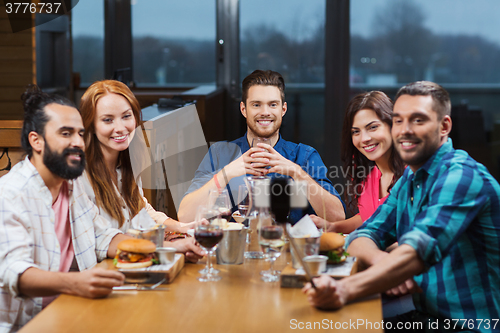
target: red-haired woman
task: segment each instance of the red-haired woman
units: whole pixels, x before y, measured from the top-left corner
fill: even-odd
[[[119,81],[109,80],[95,82],[90,86],[82,97],[80,107],[85,130],[84,138],[87,163],[86,170],[83,176],[86,191],[89,197],[100,208],[100,214],[109,220],[114,228],[118,228],[123,231],[139,227],[133,219],[142,209],[146,209],[149,214],[156,223],[166,225],[168,231],[186,232],[188,228],[193,227],[193,223],[183,223],[173,220],[163,213],[155,211],[143,195],[140,178],[134,179],[129,149],[129,145],[137,127],[141,121],[141,111],[138,101],[128,87]],[[203,252],[196,246],[193,239],[173,242],[172,245],[183,250],[191,250],[199,254]],[[149,218],[139,222],[144,227],[152,227],[143,223],[153,223]]]
[[[326,226],[327,231],[350,233],[357,228],[374,213],[378,206],[384,202],[388,195],[391,188],[403,173],[405,166],[393,146],[391,133],[392,123],[392,112],[393,104],[391,99],[384,93],[377,90],[357,95],[350,101],[345,114],[342,134],[341,155],[348,181],[344,192],[348,206],[353,211],[357,205],[360,213],[347,220],[332,222],[328,222],[316,216],[311,217],[319,228]]]

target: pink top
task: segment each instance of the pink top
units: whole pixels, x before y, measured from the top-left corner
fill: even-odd
[[[59,242],[60,250],[61,251],[59,272],[69,272],[72,263],[74,258],[74,251],[72,243],[72,238],[71,229],[69,221],[69,200],[68,185],[66,181],[64,181],[58,196],[52,206],[55,216],[55,221],[54,226],[56,235]],[[55,296],[53,297],[44,297],[42,304],[43,307],[47,306],[50,302],[56,298]]]
[[[362,193],[358,199],[358,205],[359,213],[361,217],[363,222],[367,220],[386,199],[388,195],[384,197],[379,199],[380,187],[380,179],[382,175],[379,169],[375,166],[367,177],[363,183],[364,189]]]

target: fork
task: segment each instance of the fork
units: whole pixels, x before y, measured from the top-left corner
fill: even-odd
[[[162,280],[151,286],[146,286],[137,284],[131,285],[119,286],[113,287],[113,290],[120,291],[136,290],[141,291],[160,290],[169,290],[169,288],[156,288],[160,285],[164,282],[165,282],[166,278],[163,278]]]

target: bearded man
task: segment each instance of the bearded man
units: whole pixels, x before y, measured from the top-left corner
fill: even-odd
[[[454,149],[449,134],[452,127],[450,98],[446,90],[436,83],[425,81],[409,83],[398,91],[394,105],[392,133],[393,143],[402,159],[408,166],[403,175],[393,187],[388,198],[366,222],[349,236],[347,251],[368,269],[336,282],[325,274],[314,280],[316,289],[309,284],[303,289],[312,305],[325,309],[337,309],[354,300],[371,294],[387,291],[395,295],[412,293],[415,310],[392,318],[384,318],[386,331],[427,332],[464,330],[478,332],[498,332],[500,328],[498,322],[500,308],[500,186],[484,166],[474,160],[464,151]],[[383,251],[394,242],[398,242],[398,247],[390,253]],[[469,325],[456,325],[457,321],[465,322]]]
[[[267,175],[271,177],[286,177],[307,183],[309,206],[307,213],[317,215],[331,221],[345,220],[345,206],[331,182],[327,177],[327,170],[318,152],[308,145],[292,143],[283,139],[279,132],[287,107],[285,100],[285,85],[283,77],[277,72],[269,70],[265,71],[255,70],[242,81],[242,100],[240,104],[240,111],[246,119],[247,131],[244,136],[231,142],[220,142],[211,146],[209,152],[201,163],[189,188],[180,205],[178,215],[181,221],[194,221],[197,206],[206,203],[209,191],[219,189],[228,188],[234,212],[237,205],[238,187],[243,181],[244,176],[256,176]],[[302,212],[292,211],[290,215],[290,221],[297,222],[302,216]],[[253,141],[258,138],[267,138],[270,143],[260,143],[252,145]]]
[[[115,257],[117,243],[128,237],[116,229],[109,228],[109,222],[100,217],[98,209],[88,198],[79,182],[75,179],[82,174],[85,164],[83,133],[84,129],[80,113],[67,99],[44,93],[36,86],[30,86],[22,96],[25,111],[21,142],[27,155],[25,159],[14,166],[11,171],[0,179],[0,259],[0,331],[17,331],[60,293],[92,298],[103,297],[112,292],[112,288],[123,284],[124,275],[118,272],[98,268],[92,269],[99,260]]]

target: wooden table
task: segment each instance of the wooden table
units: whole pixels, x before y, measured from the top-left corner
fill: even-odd
[[[126,291],[114,292],[106,298],[94,300],[65,295],[58,298],[24,327],[20,332],[51,332],[122,332],[194,332],[287,332],[305,329],[316,322],[316,329],[321,330],[344,326],[343,331],[349,331],[348,326],[353,323],[364,323],[351,331],[364,332],[381,332],[382,310],[381,301],[379,297],[350,304],[337,311],[320,311],[310,306],[300,289],[288,289],[280,288],[278,283],[265,283],[260,280],[260,271],[268,268],[268,264],[261,260],[246,260],[243,265],[215,265],[223,279],[217,282],[202,283],[197,280],[202,264],[186,264],[172,284],[163,286],[169,287],[170,291]],[[279,258],[276,268],[283,268],[290,255]],[[366,322],[370,322],[374,329],[366,328]]]

